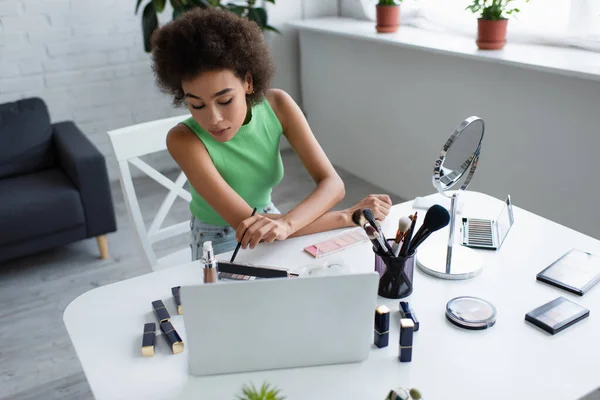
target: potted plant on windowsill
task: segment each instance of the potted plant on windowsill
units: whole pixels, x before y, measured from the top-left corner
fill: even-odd
[[[399,28],[400,6],[401,0],[380,0],[376,6],[376,31],[382,33],[388,33],[395,32]]]
[[[519,8],[514,7],[515,0],[473,0],[472,4],[466,8],[474,13],[481,13],[478,22],[478,33],[476,42],[479,48],[485,50],[498,50],[503,48],[506,43],[506,38],[508,21],[508,17],[521,11]],[[526,3],[530,0],[524,0]]]

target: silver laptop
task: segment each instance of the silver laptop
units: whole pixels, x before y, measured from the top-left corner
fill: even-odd
[[[184,318],[190,374],[196,376],[356,362],[367,359],[373,340],[374,318],[377,299],[378,275],[375,271],[358,274],[280,278],[249,281],[229,281],[212,284],[181,287],[181,303],[185,306]]]

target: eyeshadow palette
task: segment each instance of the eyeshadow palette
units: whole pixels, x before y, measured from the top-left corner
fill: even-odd
[[[318,258],[339,252],[369,239],[360,227],[336,236],[325,241],[314,244],[303,249],[314,258]]]
[[[559,297],[527,313],[525,317],[525,320],[553,335],[580,321],[589,316],[589,310],[573,302],[562,297]]]
[[[250,280],[263,279],[267,279],[254,276],[238,274],[235,274],[227,272],[219,272],[218,276],[219,280],[229,281],[238,280]]]
[[[600,256],[577,249],[571,249],[535,276],[537,280],[554,286],[575,294],[582,296],[590,289],[600,281]]]
[[[286,278],[295,274],[289,273],[287,269],[265,266],[256,266],[248,264],[230,263],[231,262],[220,261],[218,264],[218,276],[219,280],[227,280],[231,281],[264,279],[271,278]]]

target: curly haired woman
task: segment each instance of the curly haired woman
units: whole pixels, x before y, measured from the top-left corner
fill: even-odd
[[[192,237],[192,260],[202,256],[202,242],[211,239],[216,254],[233,250],[237,241],[242,239],[242,248],[253,248],[260,242],[271,242],[296,236],[352,226],[351,215],[356,208],[371,208],[378,219],[383,220],[389,211],[391,200],[387,195],[370,195],[353,207],[338,211],[330,211],[345,195],[344,184],[317,141],[299,107],[285,91],[268,88],[275,69],[261,31],[256,23],[227,11],[211,8],[190,11],[157,30],[153,36],[153,68],[159,88],[171,96],[176,106],[186,105],[192,116],[170,129],[167,138],[167,147],[170,154],[185,173],[191,186],[192,200],[190,204]],[[271,190],[282,180],[284,172],[280,151],[281,134],[285,136],[316,184],[315,189],[286,214],[281,214],[271,201]],[[258,212],[251,216],[255,207]]]

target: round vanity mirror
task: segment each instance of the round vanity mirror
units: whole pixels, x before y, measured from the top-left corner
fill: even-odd
[[[434,165],[433,178],[433,185],[439,193],[451,199],[450,212],[449,237],[447,247],[435,242],[419,251],[417,255],[417,266],[424,272],[430,275],[445,279],[468,279],[480,273],[482,268],[482,259],[474,250],[461,246],[454,247],[456,224],[456,212],[459,193],[467,189],[475,172],[479,158],[484,135],[485,125],[481,118],[473,116],[462,122],[451,135],[443,147]],[[455,187],[462,180],[458,189],[450,195],[446,192]]]

